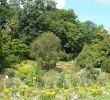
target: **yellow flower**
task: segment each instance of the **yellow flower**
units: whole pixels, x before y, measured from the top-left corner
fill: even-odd
[[[64,95],[69,96],[71,95],[72,91],[71,89],[65,89],[64,91]]]
[[[18,68],[17,70],[22,74],[26,75],[32,71],[32,67],[28,66],[24,66],[26,65],[23,66]]]
[[[46,89],[48,90],[44,90],[40,93],[42,93],[42,95],[47,96],[53,96],[57,93],[53,90],[55,89]]]
[[[49,91],[45,93],[46,94],[44,95],[51,96],[55,95],[55,92],[51,92]]]
[[[4,94],[9,94],[10,93],[10,89],[8,88],[4,88],[3,91]]]
[[[95,86],[95,87],[90,88],[90,92],[94,95],[101,95],[102,94],[102,90],[99,86]]]
[[[25,85],[20,85],[19,87],[19,91],[23,96],[25,94],[26,90],[28,90],[29,87]]]

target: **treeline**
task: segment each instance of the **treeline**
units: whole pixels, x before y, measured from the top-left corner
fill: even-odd
[[[44,33],[45,34],[52,33],[60,39],[61,44],[61,48],[59,56],[60,56],[60,60],[66,61],[73,60],[77,59],[76,60],[77,65],[83,68],[85,67],[89,68],[90,67],[101,67],[102,63],[110,56],[110,38],[107,31],[102,25],[98,25],[90,21],[83,22],[79,21],[77,16],[74,12],[74,10],[57,9],[56,6],[56,2],[53,0],[0,0],[0,52],[0,65],[1,71],[4,67],[8,67],[10,66],[14,63],[18,63],[22,60],[29,59],[37,58],[35,57],[29,56],[33,54],[30,51],[35,52],[30,49],[34,50],[31,44],[33,44],[33,40],[35,42],[39,36]],[[51,42],[55,39],[49,39]],[[47,39],[48,41],[48,38],[44,38],[45,40]],[[52,38],[54,37],[52,34]],[[49,58],[48,61],[50,61]]]

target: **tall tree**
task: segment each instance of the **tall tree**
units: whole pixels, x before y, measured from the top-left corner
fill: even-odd
[[[19,14],[20,21],[19,22],[20,26],[19,24],[20,28],[19,26],[20,39],[21,37],[25,42],[26,43],[28,44],[32,42],[34,38],[38,36],[40,34],[38,33],[42,33],[43,30],[40,30],[41,26],[42,28],[41,24],[38,23],[40,23],[39,19],[41,19],[41,15],[44,13],[46,12],[44,11],[55,10],[56,8],[56,6],[53,0],[34,0],[33,4],[32,1],[33,0],[26,0],[22,2],[26,2],[27,3],[23,4],[24,8],[23,9]]]

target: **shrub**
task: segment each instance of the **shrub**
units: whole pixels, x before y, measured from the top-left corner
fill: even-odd
[[[9,56],[5,58],[7,62],[8,65],[17,63],[21,63],[19,62],[21,61],[19,56],[11,55],[9,55]]]
[[[58,87],[61,88],[67,88],[67,82],[66,84],[65,74],[62,72],[59,77],[57,84]]]
[[[26,83],[26,85],[31,86],[39,86],[40,87],[41,86],[42,87],[44,83],[42,79],[44,71],[43,71],[41,67],[37,65],[37,63],[29,61],[27,62],[28,61],[24,61],[20,64],[16,65],[16,67],[14,67],[18,70],[17,71],[16,75],[22,80],[24,80],[22,81]]]
[[[90,88],[90,90],[91,94],[97,96],[102,94],[102,90],[101,87],[97,86],[94,86]]]
[[[110,58],[109,58],[104,61],[103,62],[101,66],[101,69],[106,72],[110,73]]]
[[[73,54],[67,54],[67,53],[62,51],[61,53],[60,51],[60,60],[63,61],[69,61],[74,59],[75,58]]]
[[[18,39],[13,39],[12,41],[5,44],[3,46],[4,53],[7,55],[13,55],[18,56],[22,58],[24,58],[28,57],[29,51],[29,47],[24,43],[22,43],[24,42]]]
[[[6,62],[4,53],[0,44],[0,72],[2,72],[5,67],[6,69],[7,65],[6,63],[8,62]]]
[[[95,69],[96,68],[92,68],[88,70],[87,76],[91,79],[97,80],[96,79],[98,78],[99,74],[99,70]]]
[[[56,64],[56,63],[59,59],[59,52],[61,48],[60,40],[57,36],[52,33],[48,32],[49,33],[44,33],[40,36],[32,43],[31,48],[31,57],[35,58],[38,62],[44,69],[48,69],[53,68]]]
[[[106,55],[104,54],[102,54],[104,53],[100,50],[101,49],[96,47],[100,45],[95,44],[93,45],[85,45],[82,51],[79,55],[76,60],[76,64],[80,66],[81,68],[85,68],[89,69],[93,67],[97,67],[97,68],[101,66],[102,61],[104,60]]]
[[[14,69],[10,68],[6,68],[4,72],[4,74],[9,76],[10,77],[14,77],[15,73]]]
[[[19,67],[18,70],[20,73],[26,75],[30,73],[32,68],[29,66],[21,66],[23,67]]]
[[[85,45],[82,51],[79,55],[77,59],[76,60],[76,64],[78,65],[82,68],[94,67],[93,66],[94,59],[93,59],[91,50],[89,46]]]
[[[41,92],[41,100],[53,100],[55,98],[56,92],[52,89],[48,89]]]
[[[33,65],[32,71],[29,73],[28,72],[28,76],[27,74],[25,78],[25,83],[30,86],[35,86],[42,87],[44,85],[44,81],[42,79],[43,75],[43,71],[40,66],[36,65]]]
[[[4,88],[3,91],[4,94],[7,95],[10,93],[10,88]]]
[[[77,59],[76,60],[77,65],[78,65],[83,68],[86,67],[86,68],[91,67],[96,67],[100,68],[102,64],[103,61],[109,57],[110,53],[110,38],[108,38],[110,37],[106,38],[103,40],[97,43],[94,43],[89,45],[85,45],[82,51],[79,55]]]
[[[26,85],[21,85],[20,84],[19,89],[20,94],[24,96],[26,91],[29,87]]]
[[[22,80],[23,80],[27,77],[26,76],[32,72],[32,66],[29,66],[31,65],[21,63],[21,64],[16,65],[15,68],[17,70],[16,75]]]

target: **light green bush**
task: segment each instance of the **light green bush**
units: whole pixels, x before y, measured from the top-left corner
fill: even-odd
[[[31,48],[31,57],[35,58],[41,66],[45,69],[50,69],[55,67],[56,63],[59,59],[59,53],[61,48],[60,39],[55,35],[53,33],[47,32],[48,33],[44,33],[40,36],[32,43]]]
[[[42,79],[44,71],[42,70],[40,66],[36,65],[33,65],[32,71],[26,75],[25,79],[25,83],[30,86],[34,86],[43,87],[44,85],[44,81]]]
[[[16,71],[17,69],[16,76],[18,77],[23,81],[24,81],[26,85],[31,86],[40,86],[38,87],[43,86],[44,83],[42,79],[44,71],[43,71],[41,67],[36,64],[38,63],[32,62],[27,63],[25,60],[24,62],[23,62],[20,64],[16,65]]]

